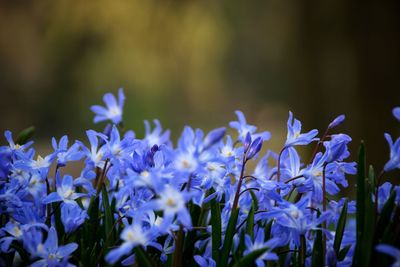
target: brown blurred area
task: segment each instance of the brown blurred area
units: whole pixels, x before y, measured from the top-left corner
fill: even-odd
[[[382,133],[386,131],[397,137],[400,133],[400,125],[391,115],[392,108],[400,103],[400,1],[251,1],[156,1],[0,1],[0,130],[10,129],[15,133],[33,124],[37,129],[35,140],[47,144],[52,136],[69,135],[71,139],[84,138],[85,130],[91,128],[101,130],[101,125],[92,125],[93,115],[89,109],[90,105],[102,103],[101,96],[107,91],[116,92],[119,87],[124,87],[127,98],[124,118],[126,126],[135,130],[140,136],[143,132],[143,119],[159,118],[165,127],[172,129],[175,139],[185,124],[208,129],[225,125],[234,118],[233,110],[240,109],[244,111],[249,121],[272,132],[273,137],[268,146],[278,151],[286,135],[286,120],[290,109],[302,121],[305,130],[316,128],[322,131],[334,116],[344,113],[348,120],[337,130],[349,133],[353,138],[352,151],[354,155],[361,138],[366,141],[370,161],[380,168],[388,156],[388,149]]]

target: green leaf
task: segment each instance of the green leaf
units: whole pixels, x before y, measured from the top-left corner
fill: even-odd
[[[59,203],[52,203],[52,207],[54,216],[55,226],[58,238],[62,243],[63,237],[64,233],[65,235],[64,228],[64,227],[61,220],[61,202],[57,202]]]
[[[269,240],[271,237],[271,232],[273,221],[274,220],[271,220],[266,224],[265,229],[265,236],[264,240]]]
[[[340,250],[339,254],[337,256],[337,260],[339,261],[343,261],[345,258],[347,254],[351,247],[351,244],[350,244],[346,246],[341,250]]]
[[[393,212],[395,205],[396,192],[397,191],[393,190],[389,198],[384,205],[380,214],[380,216],[377,225],[375,235],[375,243],[380,243],[380,239],[381,239],[385,230],[390,224],[391,216]]]
[[[104,226],[105,224],[104,240],[106,240],[106,245],[105,243],[106,252],[110,245],[114,244],[115,240],[115,234],[113,230],[114,220],[113,215],[110,204],[107,191],[106,186],[102,186],[102,203],[104,210]]]
[[[20,132],[17,138],[16,144],[22,145],[28,142],[31,137],[33,136],[35,129],[34,125],[25,129]]]
[[[263,254],[269,249],[267,248],[263,248],[261,249],[255,250],[243,257],[235,264],[232,266],[234,267],[251,266],[256,260],[259,257]],[[228,266],[226,265],[221,265],[224,266]]]
[[[251,240],[254,240],[254,211],[254,202],[249,212],[246,223],[246,233],[250,236]]]
[[[92,196],[88,209],[87,213],[89,218],[84,224],[82,231],[82,244],[84,255],[81,256],[85,266],[92,266],[94,262],[96,260],[96,256],[91,255],[97,255],[98,247],[97,243],[98,235],[99,221],[100,223],[99,216],[99,197],[96,196]]]
[[[357,171],[357,188],[356,192],[357,200],[356,209],[357,207],[356,218],[356,244],[355,253],[353,259],[353,266],[361,266],[363,262],[363,255],[362,246],[364,230],[365,208],[365,176],[366,178],[365,171],[366,160],[365,153],[365,147],[362,141],[359,150],[358,158]]]
[[[254,206],[254,210],[258,210],[259,209],[258,200],[258,199],[253,190],[250,190],[250,195],[251,195]]]
[[[136,261],[138,262],[138,266],[152,267],[156,266],[156,265],[152,259],[148,254],[146,251],[144,251],[142,247],[135,247],[134,250],[136,257]]]
[[[12,248],[16,250],[20,256],[23,262],[25,263],[29,263],[29,255],[26,251],[26,250],[21,247],[18,242],[13,241],[10,246]]]
[[[230,252],[232,247],[234,234],[235,234],[236,226],[239,213],[239,209],[237,208],[231,212],[231,214],[226,231],[223,245],[220,257],[220,261],[218,266],[228,266],[228,260]]]
[[[346,200],[345,199],[339,220],[337,224],[334,242],[334,245],[333,245],[336,255],[339,255],[341,243],[342,241],[343,235],[345,228],[347,217],[347,213],[348,201]]]
[[[236,262],[237,262],[242,258],[243,254],[246,249],[245,240],[245,234],[246,234],[244,230],[241,230],[239,234],[239,240],[236,251],[233,254],[233,260],[231,263],[231,265]]]
[[[222,235],[221,230],[221,212],[219,204],[216,200],[215,198],[210,201],[211,213],[211,222],[212,230],[211,234],[212,240],[212,257],[217,264],[219,261],[220,252],[221,238]]]
[[[362,245],[362,255],[363,262],[362,266],[367,267],[371,265],[371,257],[373,250],[373,245],[375,225],[375,207],[373,201],[373,195],[374,189],[373,184],[374,178],[375,180],[373,169],[369,173],[372,175],[365,178],[365,197],[364,201],[365,203],[364,224],[363,228],[364,232],[362,241],[361,245]]]
[[[322,232],[321,230],[317,230],[312,253],[312,261],[311,266],[314,267],[324,266],[323,247],[323,241]]]
[[[306,254],[307,249],[306,244],[306,240],[304,235],[300,235],[300,240],[299,257],[299,263],[300,267],[304,267],[305,266]]]

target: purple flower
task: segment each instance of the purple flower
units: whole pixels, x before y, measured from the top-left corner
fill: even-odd
[[[96,115],[94,118],[94,123],[103,122],[101,121],[111,120],[114,124],[118,124],[123,121],[122,120],[123,110],[123,106],[125,101],[125,97],[122,88],[120,88],[118,92],[118,102],[117,100],[113,94],[109,93],[108,93],[103,96],[103,100],[106,105],[106,108],[101,106],[97,105],[92,106],[91,109]]]

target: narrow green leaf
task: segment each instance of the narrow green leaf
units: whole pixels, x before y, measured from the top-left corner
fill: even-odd
[[[237,262],[242,258],[243,254],[246,249],[245,240],[245,234],[246,234],[244,230],[241,230],[239,234],[239,240],[236,251],[233,254],[233,260],[231,263],[231,265],[236,262]]]
[[[156,266],[156,265],[146,251],[144,251],[142,247],[135,247],[134,250],[136,256],[136,260],[138,264],[138,266],[152,267]]]
[[[221,238],[222,234],[221,233],[221,212],[219,204],[216,200],[215,198],[210,201],[211,213],[211,222],[212,230],[211,234],[212,240],[212,257],[216,263],[218,263],[220,254]]]
[[[307,248],[306,245],[306,240],[304,235],[300,235],[300,240],[299,257],[299,266],[301,267],[305,267],[306,253]]]
[[[365,151],[365,147],[362,141],[359,150],[358,158],[357,171],[357,188],[356,192],[357,200],[356,209],[357,207],[356,218],[356,243],[355,254],[353,258],[353,266],[361,266],[363,262],[363,255],[362,246],[364,230],[365,208],[365,168],[366,162]]]
[[[338,255],[337,256],[337,260],[339,261],[343,261],[345,258],[347,254],[351,247],[351,244],[350,244],[346,246],[341,250],[340,250]]]
[[[250,190],[250,195],[251,195],[254,206],[254,210],[258,210],[259,209],[258,200],[258,199],[253,190]]]
[[[345,200],[337,225],[336,230],[334,242],[334,245],[333,245],[336,255],[339,255],[341,243],[342,241],[343,235],[345,228],[347,217],[347,210],[348,202],[349,201]]]
[[[65,235],[64,228],[64,227],[61,220],[61,209],[60,204],[61,206],[61,202],[57,202],[59,203],[52,203],[52,210],[54,218],[56,231],[57,231],[57,235],[60,241],[62,242],[63,238],[64,233]]]
[[[312,253],[312,262],[311,266],[314,267],[324,266],[323,249],[322,232],[321,230],[317,230]]]
[[[390,224],[391,216],[393,212],[395,205],[396,192],[397,191],[393,190],[389,198],[384,205],[381,211],[379,219],[377,225],[375,235],[375,243],[380,243],[380,239],[381,239],[385,230]]]
[[[33,136],[35,129],[34,125],[25,129],[20,132],[17,138],[16,144],[22,145],[29,141],[29,139]]]
[[[274,220],[270,220],[265,226],[265,236],[264,240],[269,240],[271,237],[271,232],[273,221]]]
[[[230,252],[232,247],[234,234],[235,234],[236,226],[239,213],[239,209],[237,208],[232,211],[227,227],[224,241],[220,257],[220,261],[218,266],[228,266],[228,260]]]
[[[85,248],[83,257],[82,258],[83,261],[86,262],[85,266],[92,266],[97,257],[92,255],[96,255],[98,245],[96,245],[98,231],[99,221],[100,223],[99,216],[99,199],[97,196],[93,196],[90,202],[87,213],[89,218],[85,223],[82,230],[82,243],[83,248]]]
[[[373,201],[373,194],[374,190],[373,185],[373,180],[375,179],[373,169],[371,175],[365,178],[365,200],[364,198],[365,203],[364,224],[363,229],[364,231],[361,251],[362,251],[363,267],[367,267],[371,265],[371,257],[373,250],[373,245],[375,225],[375,207]]]
[[[254,242],[254,239],[254,206],[254,202],[249,212],[248,217],[246,223],[246,232],[250,237]]]
[[[234,267],[251,266],[256,260],[259,257],[263,254],[269,249],[267,248],[263,248],[261,249],[255,250],[243,257],[235,264],[232,266]],[[226,266],[228,265],[224,265],[222,266]]]
[[[29,255],[26,251],[26,250],[21,247],[17,242],[13,241],[10,246],[12,248],[16,250],[20,256],[24,263],[28,263],[29,261]]]
[[[197,240],[197,236],[198,232],[193,230],[192,231],[188,231],[184,238],[183,251],[182,262],[183,266],[192,266],[194,263],[194,245]],[[203,209],[199,206],[190,201],[188,204],[188,208],[193,222],[197,222],[196,225],[201,226],[203,225],[200,222],[204,213]]]
[[[113,230],[113,223],[114,219],[113,217],[113,213],[112,213],[107,191],[106,186],[102,186],[102,203],[104,210],[104,222],[105,228],[104,235],[104,239],[107,243],[105,244],[106,250],[107,252],[108,247],[110,244],[114,244],[115,240],[115,234]]]
[[[376,184],[376,177],[374,169],[372,165],[369,166],[369,171],[368,175],[369,179],[369,183],[371,184],[371,188],[375,188]]]

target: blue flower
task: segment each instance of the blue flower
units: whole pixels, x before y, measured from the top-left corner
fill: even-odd
[[[54,227],[51,227],[48,233],[48,236],[44,244],[40,243],[37,246],[34,255],[42,259],[36,261],[29,266],[34,267],[43,267],[47,266],[51,267],[60,266],[67,266],[69,257],[79,246],[75,243],[70,243],[63,246],[58,246],[58,240],[57,233]]]
[[[140,245],[145,247],[149,245],[157,248],[161,250],[161,245],[157,244],[158,243],[151,242],[153,234],[152,235],[151,230],[145,230],[140,223],[134,223],[134,224],[126,226],[121,233],[120,237],[123,242],[120,246],[112,250],[106,255],[105,259],[109,264],[114,264],[123,256],[131,253],[133,248]]]
[[[337,134],[331,136],[331,140],[329,141],[325,141],[324,144],[326,151],[327,156],[326,157],[326,162],[328,163],[336,161],[342,161],[350,155],[350,153],[347,146],[348,144],[352,139],[348,135],[344,134]]]
[[[152,147],[154,145],[168,144],[169,146],[170,140],[169,141],[170,135],[170,130],[166,130],[165,132],[162,132],[162,129],[161,124],[159,120],[155,119],[156,120],[153,120],[155,127],[151,132],[151,127],[149,122],[146,120],[144,121],[145,127],[145,134],[144,141],[147,142],[148,147]]]
[[[33,141],[30,141],[26,143],[23,145],[15,144],[14,140],[13,142],[12,134],[10,131],[6,130],[4,133],[6,139],[9,144],[9,146],[6,146],[0,147],[0,152],[3,151],[15,152],[16,151],[23,151],[30,147],[33,143]]]
[[[261,133],[255,133],[258,127],[248,124],[244,115],[241,111],[238,110],[234,112],[238,116],[238,121],[232,121],[229,123],[230,127],[235,129],[238,131],[239,137],[238,135],[238,140],[244,142],[244,141],[248,132],[249,133],[251,134],[253,138],[262,137],[263,141],[265,141],[269,140],[271,136],[269,132],[266,131]]]
[[[87,130],[86,133],[90,143],[90,149],[85,146],[82,142],[79,142],[86,156],[86,168],[91,169],[95,167],[103,168],[105,163],[104,156],[106,152],[106,148],[105,146],[101,146],[100,147],[98,137],[102,138],[102,140],[107,140],[106,136],[93,130]]]
[[[341,124],[345,119],[345,115],[341,115],[337,117],[328,125],[328,129],[331,129]]]
[[[281,227],[279,231],[282,231],[282,228],[289,232],[292,240],[296,246],[300,246],[300,235],[305,235],[308,231],[313,230],[321,230],[319,225],[324,221],[330,217],[330,212],[322,213],[321,217],[317,217],[315,212],[313,213],[306,209],[309,202],[309,198],[303,198],[295,204],[285,201],[280,202],[278,207],[273,208],[265,214],[260,214],[261,217],[273,218],[275,219],[275,223]]]
[[[62,180],[58,174],[56,178],[56,183],[57,191],[55,192],[50,193],[49,195],[44,198],[42,202],[45,204],[62,201],[66,203],[76,204],[75,203],[75,199],[86,195],[82,193],[76,193],[75,191],[75,187],[73,183],[73,178],[69,175],[65,175]]]
[[[313,141],[319,140],[315,138],[318,134],[318,130],[314,129],[306,133],[301,134],[301,128],[302,126],[300,121],[294,118],[292,112],[289,112],[289,118],[287,122],[288,133],[287,134],[287,139],[285,143],[285,147],[293,146],[298,145],[307,145]]]
[[[217,143],[223,138],[226,132],[226,128],[225,127],[221,127],[213,130],[208,133],[204,139],[203,148],[203,150],[205,150]]]
[[[385,244],[378,244],[375,249],[380,252],[388,255],[394,258],[395,258],[395,260],[392,264],[391,267],[400,267],[400,249],[397,248],[393,246]]]
[[[64,226],[64,228],[66,233],[71,233],[75,231],[78,227],[84,223],[85,219],[88,219],[88,216],[86,210],[82,210],[77,204],[65,203],[63,203],[61,207],[61,220]]]
[[[109,93],[105,94],[103,98],[104,103],[106,104],[106,108],[102,107],[103,106],[96,105],[92,106],[91,109],[96,115],[94,118],[94,123],[103,122],[101,121],[111,120],[113,124],[118,124],[122,122],[123,108],[125,100],[125,96],[121,87],[118,92],[118,102],[117,100],[113,94]]]
[[[318,153],[315,157],[312,163],[303,170],[303,175],[306,179],[303,185],[298,186],[298,192],[301,193],[307,192],[311,192],[313,200],[314,200],[320,203],[323,199],[323,169],[326,162],[327,154]],[[337,194],[340,190],[338,186],[331,180],[326,176],[326,191],[331,195]]]
[[[390,149],[390,158],[389,160],[385,165],[383,170],[387,172],[397,168],[400,168],[400,139],[399,137],[393,145],[393,141],[390,135],[386,133],[384,135],[389,145]]]
[[[194,258],[197,264],[201,267],[215,267],[216,265],[216,263],[212,258],[208,257],[203,257],[199,255],[195,255]]]
[[[256,250],[267,248],[270,248],[266,252],[261,255],[256,259],[256,263],[257,267],[264,267],[265,265],[264,261],[275,261],[279,259],[276,253],[271,252],[272,249],[278,244],[277,242],[278,240],[274,238],[267,241],[263,241],[265,240],[265,236],[264,229],[260,227],[255,234],[254,243],[251,239],[249,235],[246,235],[245,238],[246,250],[244,251],[244,255],[246,255]]]
[[[60,166],[65,166],[67,162],[72,161],[77,161],[81,159],[84,155],[84,153],[80,150],[80,146],[79,143],[74,143],[68,150],[68,138],[65,134],[60,140],[58,144],[55,138],[52,138],[52,143],[53,149],[54,149],[57,156],[57,165]]]
[[[186,203],[190,196],[189,193],[179,191],[172,187],[173,186],[166,185],[164,189],[159,194],[160,198],[154,200],[146,204],[146,208],[157,210],[162,210],[164,216],[160,228],[161,231],[166,230],[169,228],[175,218],[184,226],[191,229],[192,224],[190,215],[186,207]]]
[[[392,112],[393,112],[393,116],[398,120],[400,121],[400,107],[395,107],[397,108],[394,108]]]
[[[263,141],[262,137],[258,137],[253,141],[251,141],[251,143],[249,146],[247,151],[246,152],[246,160],[250,160],[258,154],[262,147],[262,143]]]
[[[33,153],[24,154],[20,153],[16,152],[20,158],[20,159],[15,162],[14,167],[30,171],[33,170],[38,170],[41,175],[44,179],[46,177],[51,166],[56,156],[56,152],[48,155],[43,158],[42,156],[38,155],[37,156],[36,160],[33,159]]]
[[[109,158],[114,158],[118,160],[128,157],[135,148],[135,147],[138,143],[138,141],[134,141],[134,139],[129,137],[125,137],[121,140],[119,132],[115,124],[112,128],[110,135],[109,141],[107,141],[106,140],[105,153],[104,157]]]

